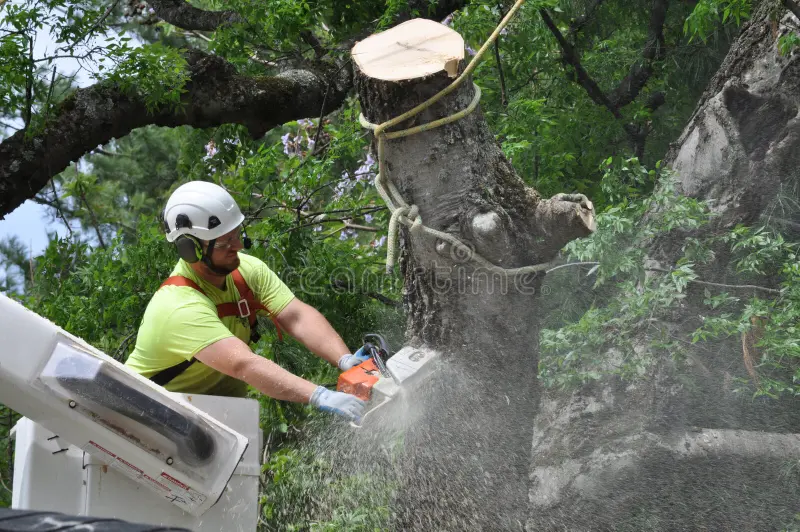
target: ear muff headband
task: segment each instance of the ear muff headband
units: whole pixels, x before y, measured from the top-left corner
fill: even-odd
[[[174,242],[177,248],[180,257],[188,263],[195,263],[201,260],[203,256],[202,249],[199,242],[193,237],[189,235],[180,235]]]

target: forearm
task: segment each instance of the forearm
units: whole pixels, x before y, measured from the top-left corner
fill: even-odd
[[[308,403],[311,396],[316,388],[314,384],[285,370],[273,362],[255,354],[250,350],[249,346],[236,337],[232,336],[215,342],[194,355],[201,362],[222,373],[243,381],[265,394],[276,399],[304,403]]]
[[[339,335],[333,328],[324,316],[312,307],[297,300],[298,308],[290,320],[281,323],[287,331],[313,353],[333,365],[337,365],[339,359],[350,351]]]
[[[317,385],[293,374],[271,361],[262,357],[254,357],[236,370],[238,374],[231,376],[244,381],[262,393],[275,399],[307,404]]]

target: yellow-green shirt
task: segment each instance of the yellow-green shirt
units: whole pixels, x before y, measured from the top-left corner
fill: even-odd
[[[239,301],[240,297],[231,275],[227,275],[224,291],[199,277],[185,261],[180,260],[171,274],[185,277],[200,285],[206,296],[191,287],[179,286],[165,286],[155,293],[148,305],[140,325],[135,348],[125,363],[130,369],[148,378],[163,370],[191,359],[201,350],[220,340],[235,336],[248,344],[250,336],[249,319],[232,316],[219,319],[216,304]],[[260,259],[240,253],[240,271],[255,297],[275,316],[291,302],[295,295]],[[164,386],[169,390],[177,392],[232,396],[245,396],[247,385],[243,382],[225,375],[199,362],[195,363]]]

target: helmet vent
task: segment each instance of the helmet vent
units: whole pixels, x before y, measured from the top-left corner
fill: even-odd
[[[175,229],[187,228],[192,228],[192,223],[188,216],[184,214],[178,214],[176,218],[175,225]]]
[[[222,224],[221,223],[221,222],[217,216],[213,215],[209,217],[208,224],[208,229],[212,229]]]

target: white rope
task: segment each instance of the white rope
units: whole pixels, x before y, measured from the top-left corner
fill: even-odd
[[[546,270],[554,264],[550,262],[515,268],[504,268],[494,264],[480,255],[470,246],[451,234],[440,231],[424,225],[417,206],[407,204],[385,171],[384,141],[408,136],[433,129],[456,121],[471,113],[478,105],[481,95],[481,89],[474,84],[475,94],[469,106],[463,110],[441,119],[404,130],[385,132],[385,125],[372,124],[362,115],[358,118],[362,126],[374,131],[377,138],[379,171],[375,179],[376,188],[391,213],[388,230],[386,270],[391,274],[397,259],[397,238],[400,224],[410,227],[412,234],[427,234],[451,244],[457,253],[464,253],[466,257],[492,272],[501,273],[508,275],[522,275]]]

